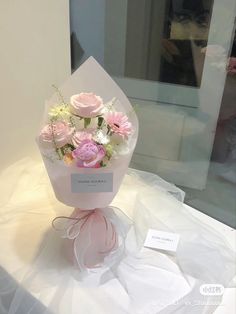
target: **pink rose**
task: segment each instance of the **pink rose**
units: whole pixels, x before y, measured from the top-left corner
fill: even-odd
[[[84,140],[72,153],[73,159],[74,157],[77,161],[77,165],[78,167],[87,168],[98,168],[100,167],[100,163],[105,156],[106,152],[103,146],[101,145],[96,144],[93,140]]]
[[[54,142],[55,143],[57,148],[63,147],[65,145],[70,142],[74,129],[69,126],[68,123],[61,121],[57,121],[50,124],[48,124],[41,130],[40,137],[39,137],[42,142],[50,147],[54,146]]]
[[[73,95],[71,98],[71,112],[81,117],[86,118],[92,118],[97,116],[101,114],[101,112],[104,107],[103,103],[102,98],[98,96],[93,93],[79,93],[81,94]]]
[[[93,134],[92,136],[93,129],[86,129],[86,131],[78,131],[73,135],[72,140],[72,144],[76,147],[78,147],[81,143],[82,142],[85,140],[92,140],[92,138]]]

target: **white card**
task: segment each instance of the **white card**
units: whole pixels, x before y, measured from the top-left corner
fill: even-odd
[[[146,247],[151,248],[168,251],[172,252],[176,252],[180,237],[179,234],[160,231],[152,229],[149,229],[144,245]]]
[[[113,173],[86,174],[82,174],[75,173],[71,174],[71,189],[72,193],[94,193],[109,192],[113,192]]]

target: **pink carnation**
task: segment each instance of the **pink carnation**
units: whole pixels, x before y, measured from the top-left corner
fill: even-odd
[[[57,121],[50,124],[48,124],[41,130],[40,137],[39,137],[41,141],[49,147],[53,147],[55,145],[59,148],[64,146],[65,145],[70,142],[74,129],[69,126],[69,124],[63,121]]]
[[[132,124],[128,121],[128,117],[124,114],[121,112],[110,112],[106,114],[105,119],[106,122],[110,128],[112,132],[121,136],[124,138],[126,138],[131,134],[132,130]]]
[[[96,144],[93,140],[84,140],[72,153],[73,159],[74,157],[77,161],[77,165],[78,167],[87,168],[98,168],[100,167],[100,163],[105,156],[106,152],[103,146],[101,145]]]

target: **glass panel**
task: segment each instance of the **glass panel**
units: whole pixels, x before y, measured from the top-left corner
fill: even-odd
[[[193,44],[199,47],[203,47],[207,46],[211,12],[212,11],[213,1],[205,0],[157,0],[159,1],[151,0],[146,1],[140,0],[128,0],[125,63],[125,71],[124,76],[126,77],[178,84],[193,86],[199,86],[201,82],[201,78],[204,61],[204,54],[202,57],[200,75],[197,80],[197,74],[195,70],[192,48]],[[117,72],[112,74],[117,76]]]
[[[72,71],[91,55],[112,75],[118,76],[122,87],[130,91],[130,101],[136,108],[140,123],[140,136],[131,166],[139,169],[156,173],[168,181],[180,186],[186,193],[186,203],[236,228],[236,80],[236,48],[234,32],[234,24],[236,4],[234,0],[221,1],[173,0],[152,0],[71,0],[71,39]],[[187,97],[185,103],[175,99],[182,99],[194,89],[193,98]],[[168,103],[159,98],[167,93],[170,99]]]
[[[236,101],[236,36],[234,36],[231,53],[228,62],[227,73],[221,105],[216,127],[214,142],[210,159],[210,164],[206,184],[203,190],[191,189],[185,187],[181,187],[186,193],[186,203],[223,222],[235,228],[236,228]]]
[[[196,69],[193,52],[193,45],[202,48],[206,47],[208,38],[210,19],[214,0],[128,0],[127,3],[125,20],[126,28],[124,45],[124,49],[119,52],[124,60],[124,77],[162,82],[199,87],[201,83],[201,79],[205,55],[199,49],[201,56],[201,63],[198,63],[198,69]],[[93,33],[91,38],[84,38],[84,32],[82,28],[78,39],[76,32],[72,32],[72,68],[76,68],[83,55],[93,48],[97,53],[101,54],[105,47],[102,48],[104,37],[93,38]],[[71,24],[73,29],[81,27],[85,18],[76,9],[76,4],[80,4],[81,10],[89,10],[89,1],[85,4],[80,1],[71,0],[71,13],[73,18]],[[94,21],[101,31],[101,36],[103,26],[101,22],[109,12],[105,13],[105,1],[95,1],[93,4],[94,9],[90,14]],[[114,66],[110,68],[110,73],[115,76],[121,76],[120,70]],[[93,25],[89,25],[88,34],[93,29]],[[76,20],[76,10],[80,21]],[[92,40],[95,40],[92,46],[86,44],[90,42],[92,45]],[[98,29],[96,29],[94,34],[98,33]],[[86,26],[89,21],[84,21]],[[103,6],[103,13],[101,9]]]

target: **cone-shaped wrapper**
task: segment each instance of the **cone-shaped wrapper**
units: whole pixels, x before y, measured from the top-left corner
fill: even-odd
[[[73,73],[63,86],[59,87],[61,99],[56,92],[46,104],[44,119],[37,138],[37,142],[57,199],[67,205],[83,209],[103,208],[109,205],[117,193],[130,161],[136,144],[138,133],[138,121],[135,113],[129,101],[120,88],[91,56],[78,70]]]

